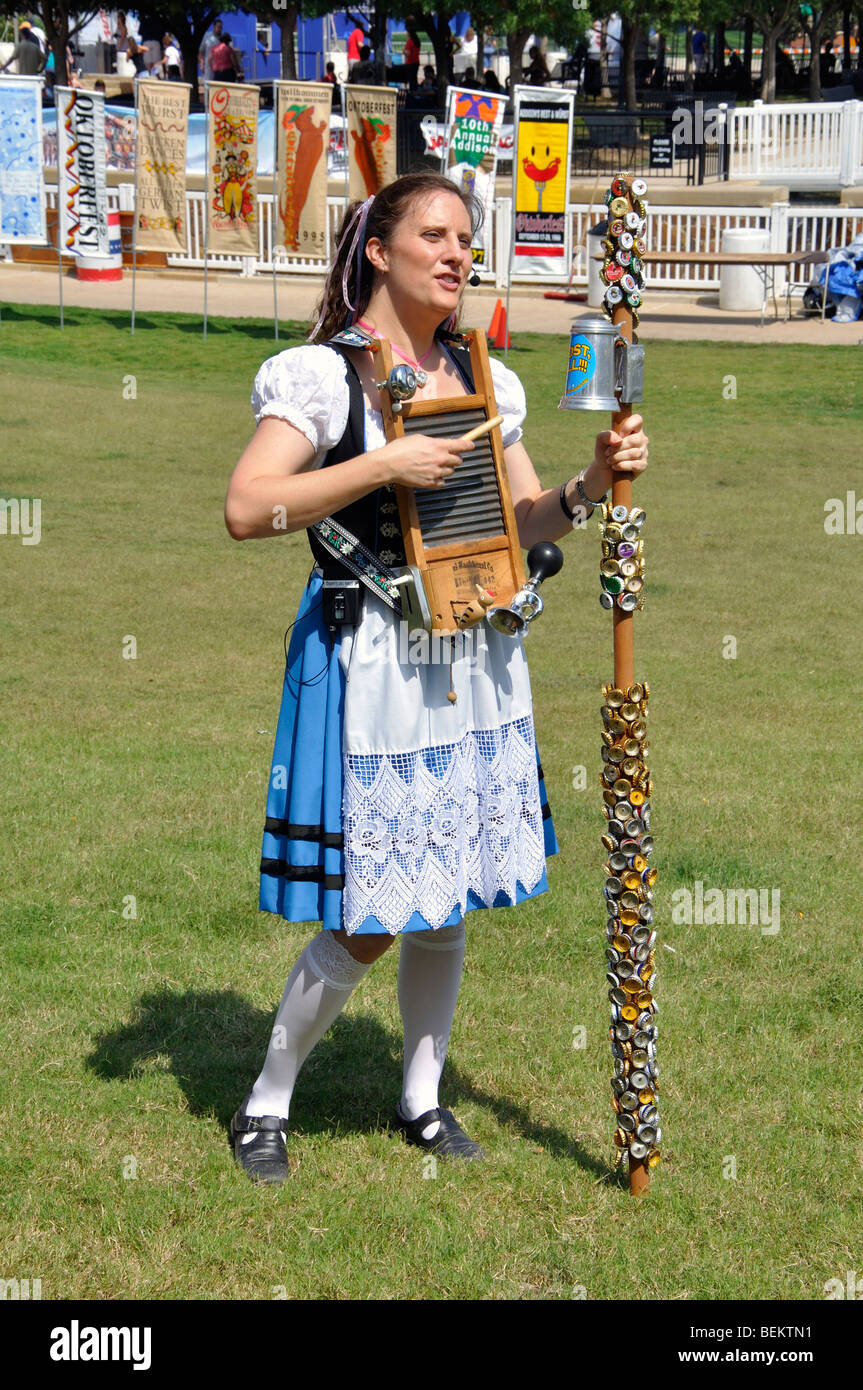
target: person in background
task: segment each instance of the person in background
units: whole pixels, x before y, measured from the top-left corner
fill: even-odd
[[[529,50],[530,65],[523,71],[523,82],[533,86],[544,86],[550,82],[551,76],[544,56],[541,52],[538,45],[532,45]]]
[[[426,65],[423,70],[424,74],[424,78],[423,82],[419,84],[418,90],[425,94],[436,95],[438,90],[437,82],[434,67],[430,65]]]
[[[692,39],[692,50],[695,68],[695,72],[700,74],[707,71],[708,59],[708,42],[706,34],[702,29],[698,28],[694,33]]]
[[[134,36],[130,34],[125,51],[127,59],[131,62],[135,69],[134,80],[138,79],[146,70],[146,48]]]
[[[333,90],[332,98],[334,106],[340,99],[340,86],[335,71],[335,63],[329,60],[326,65],[326,69],[322,80],[332,86]]]
[[[355,27],[348,36],[347,45],[347,57],[349,65],[353,63],[361,61],[361,46],[369,44],[370,36],[360,21],[348,13],[349,18],[354,20]]]
[[[106,87],[104,81],[101,79],[97,79],[93,85],[93,90],[106,95]]]
[[[363,44],[360,49],[360,59],[351,70],[348,80],[350,84],[369,85],[379,85],[377,67],[370,59],[370,50],[368,44]]]
[[[172,36],[166,32],[162,38],[163,55],[159,65],[165,78],[172,81],[178,81],[182,80],[181,56],[178,48]]]
[[[199,72],[204,81],[209,81],[213,79],[212,62],[212,53],[222,40],[223,26],[221,19],[217,19],[214,23],[211,30],[206,34],[199,49],[198,59],[199,63]]]
[[[416,90],[420,58],[420,43],[418,33],[412,22],[408,20],[406,24],[406,38],[403,50],[403,66],[404,80],[411,91]]]
[[[501,85],[497,76],[493,69],[487,69],[483,75],[483,86],[485,90],[495,93],[503,94],[505,89]]]
[[[32,27],[28,21],[24,20],[19,23],[19,38],[7,62],[0,68],[0,72],[5,72],[13,62],[17,63],[17,75],[28,76],[37,75],[43,71],[45,64],[45,59],[38,42],[32,31]]]
[[[238,80],[239,69],[237,62],[238,56],[233,46],[231,34],[223,31],[220,41],[211,51],[210,57],[211,67],[211,79],[215,82],[234,82]]]
[[[457,84],[463,88],[468,89],[481,89],[483,84],[477,80],[475,68],[469,65],[465,70],[460,80]]]

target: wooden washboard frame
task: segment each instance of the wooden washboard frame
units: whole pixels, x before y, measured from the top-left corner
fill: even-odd
[[[493,593],[495,606],[506,606],[526,581],[505,461],[500,426],[496,426],[467,453],[443,488],[425,489],[396,486],[407,564],[416,567],[422,578],[434,629],[454,632],[459,614],[477,597],[477,585]],[[385,387],[381,391],[381,405],[388,442],[414,432],[456,437],[497,414],[485,334],[479,329],[462,335],[469,348],[475,390],[473,395],[404,402],[400,413],[392,413],[392,399]],[[382,338],[377,347],[382,380],[386,379],[394,366],[390,341]]]

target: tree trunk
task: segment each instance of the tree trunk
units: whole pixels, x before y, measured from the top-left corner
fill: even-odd
[[[724,71],[725,63],[724,54],[726,42],[725,23],[721,21],[716,24],[714,35],[714,54],[713,65],[717,81],[717,85],[721,88],[724,78]]]
[[[608,100],[612,95],[609,82],[608,44],[607,39],[607,19],[602,19],[601,24],[600,67],[601,99]]]
[[[820,102],[822,98],[822,92],[820,76],[820,56],[821,42],[824,26],[824,16],[823,11],[817,20],[813,11],[813,25],[809,32],[810,44],[810,62],[809,73],[808,94],[810,102]]]
[[[850,8],[844,8],[842,17],[843,39],[843,78],[851,69],[851,49],[852,17]],[[858,71],[860,68],[859,45],[858,47]],[[861,17],[860,31],[863,31],[863,17]],[[859,40],[863,36],[863,32],[858,32],[858,46]]]
[[[749,91],[751,92],[753,80],[752,76],[753,36],[754,22],[751,16],[747,16],[745,20],[744,29],[744,45],[743,64]]]
[[[290,4],[274,18],[279,27],[281,52],[280,59],[280,75],[283,80],[297,80],[296,58],[294,42],[297,18],[297,5]]]
[[[760,97],[766,103],[771,103],[775,101],[776,93],[776,48],[781,30],[774,28],[763,33],[761,86]]]
[[[622,84],[625,95],[625,106],[628,111],[635,111],[638,107],[636,89],[635,64],[635,55],[638,36],[638,26],[634,20],[624,17],[622,23],[622,60],[623,80]]]
[[[689,94],[694,91],[694,66],[693,43],[693,27],[691,23],[687,23],[685,27],[685,58],[684,91]]]
[[[507,46],[510,65],[510,91],[522,80],[524,47],[533,29],[523,27],[507,35]]]

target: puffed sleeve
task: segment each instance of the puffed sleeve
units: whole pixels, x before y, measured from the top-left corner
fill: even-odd
[[[318,454],[327,453],[342,437],[348,422],[349,398],[345,362],[340,354],[322,345],[306,345],[284,351],[264,361],[255,378],[251,401],[256,422],[267,416],[285,419],[307,437]]]
[[[491,372],[498,411],[504,418],[501,428],[503,444],[505,448],[521,439],[523,432],[521,427],[526,414],[526,401],[524,389],[517,375],[494,357],[489,357]]]

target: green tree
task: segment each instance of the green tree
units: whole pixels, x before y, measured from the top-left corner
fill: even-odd
[[[766,102],[774,102],[776,93],[776,45],[799,31],[801,18],[799,0],[772,0],[771,4],[763,0],[749,0],[742,12],[751,18],[762,34],[762,60],[761,99]]]
[[[815,5],[801,5],[801,28],[808,38],[810,49],[810,61],[808,94],[810,101],[819,102],[822,98],[820,74],[820,54],[822,43],[827,36],[831,38],[843,12],[842,4],[837,2],[818,5],[817,0]]]
[[[100,12],[98,7],[82,11],[65,0],[36,0],[27,7],[27,12],[41,19],[45,32],[48,46],[54,55],[56,81],[58,85],[66,85],[66,48],[69,41]],[[0,4],[0,12],[10,17],[21,13],[23,6],[5,2]]]

